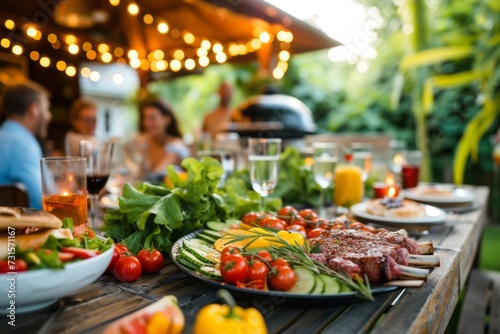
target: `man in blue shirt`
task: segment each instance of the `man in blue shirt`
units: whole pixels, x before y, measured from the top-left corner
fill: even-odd
[[[7,119],[0,127],[0,184],[16,183],[18,182],[24,184],[28,191],[30,207],[36,209],[42,210],[42,194],[40,160],[43,156],[42,149],[37,138],[46,138],[48,124],[51,119],[49,93],[45,88],[33,82],[27,81],[6,88],[3,94],[0,106],[0,113]]]

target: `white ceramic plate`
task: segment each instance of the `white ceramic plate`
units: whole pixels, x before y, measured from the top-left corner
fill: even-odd
[[[368,222],[372,222],[383,225],[407,228],[418,227],[425,227],[445,223],[446,212],[439,208],[428,205],[423,205],[425,209],[425,216],[414,218],[399,218],[385,217],[373,215],[366,212],[366,203],[360,203],[351,207],[351,211],[356,217]]]
[[[422,183],[417,187],[404,190],[403,193],[404,197],[410,199],[421,202],[438,205],[467,204],[473,202],[475,198],[473,193],[465,189],[451,185],[433,184]],[[428,188],[429,187],[434,187],[440,189],[448,190],[451,192],[451,196],[438,196],[419,194],[418,192],[422,189]]]
[[[4,314],[11,311],[7,308],[14,302],[15,308],[15,313],[20,313],[33,311],[47,306],[53,303],[62,297],[72,294],[77,291],[92,283],[104,273],[112,258],[114,245],[103,253],[91,258],[68,264],[64,269],[58,270],[49,269],[33,270],[19,273],[15,275],[0,274],[0,313]]]

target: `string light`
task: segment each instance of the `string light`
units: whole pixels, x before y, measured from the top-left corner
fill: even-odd
[[[77,72],[75,67],[73,66],[67,66],[66,70],[65,71],[66,75],[71,76],[69,77],[75,76]]]
[[[22,54],[24,50],[22,46],[17,44],[12,46],[12,53],[16,55],[20,55]]]
[[[158,31],[163,34],[168,34],[173,38],[181,38],[186,45],[184,49],[180,48],[175,50],[171,57],[166,56],[163,50],[159,49],[149,52],[146,59],[140,59],[137,51],[133,49],[125,49],[119,46],[111,46],[105,43],[99,43],[93,44],[87,40],[79,43],[77,37],[71,34],[59,35],[52,33],[48,33],[46,39],[55,50],[62,48],[75,56],[81,49],[88,60],[94,60],[98,59],[104,63],[109,63],[113,61],[119,64],[127,64],[126,55],[130,66],[134,68],[140,68],[146,71],[150,70],[161,71],[169,69],[175,72],[185,69],[191,71],[197,66],[205,67],[214,62],[225,63],[229,58],[254,52],[260,49],[263,45],[277,39],[280,50],[277,55],[277,64],[272,73],[275,78],[282,78],[288,67],[288,62],[291,56],[289,51],[293,36],[291,32],[283,30],[274,35],[260,27],[253,32],[255,37],[245,43],[229,43],[225,44],[195,35],[188,31],[183,31],[169,26],[168,22],[149,13],[145,13],[142,17],[144,23],[150,25],[156,22]],[[52,62],[48,56],[41,57],[37,51],[32,51],[29,56],[31,60],[39,62],[42,67],[49,67],[52,63],[59,71],[65,71],[67,75],[77,75],[70,70],[66,71],[69,66],[62,60]],[[12,40],[6,37],[0,40],[0,46],[7,49],[12,47],[11,52],[17,55],[23,54],[25,48],[20,44],[12,45]],[[44,32],[33,26],[26,26],[26,35],[36,40],[40,40]],[[130,2],[126,9],[130,15],[138,15],[141,10],[136,2]],[[12,31],[19,24],[9,19],[4,21],[4,26]],[[120,0],[109,0],[111,5],[116,6],[120,4]],[[81,75],[90,77],[89,73],[82,71]]]
[[[128,5],[127,9],[130,15],[135,16],[139,13],[139,8],[137,4],[136,3],[132,3]]]

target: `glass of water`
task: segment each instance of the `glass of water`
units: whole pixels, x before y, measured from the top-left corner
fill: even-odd
[[[274,190],[278,181],[278,173],[281,148],[281,139],[277,138],[271,138],[267,139],[263,138],[250,138],[248,142],[249,144],[248,158],[250,167],[250,178],[253,189],[261,195],[261,205],[264,210],[264,198],[270,195]]]
[[[313,150],[313,164],[312,168],[315,181],[321,188],[320,200],[319,215],[326,218],[325,197],[325,190],[332,185],[339,155],[338,148],[335,143],[321,142],[316,142],[312,144]]]
[[[362,169],[362,176],[363,182],[366,182],[371,172],[372,168],[373,148],[371,144],[358,142],[353,142],[350,146],[352,154],[353,159],[353,163],[358,166]]]

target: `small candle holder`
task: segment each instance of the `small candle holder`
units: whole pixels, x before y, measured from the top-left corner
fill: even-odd
[[[400,190],[400,186],[396,184],[392,185],[387,184],[387,183],[380,182],[376,182],[373,184],[373,188],[374,198],[394,197],[398,197],[399,195]]]

